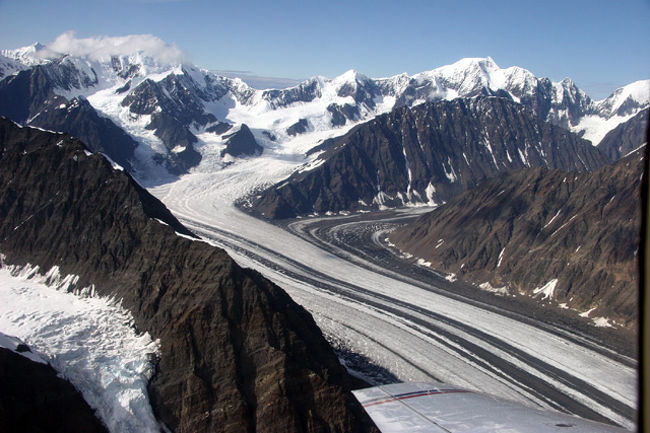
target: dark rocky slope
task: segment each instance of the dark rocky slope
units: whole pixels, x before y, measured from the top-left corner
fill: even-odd
[[[226,143],[226,147],[221,154],[222,158],[225,154],[229,154],[234,157],[255,156],[261,154],[264,148],[258,144],[249,128],[243,123],[238,131],[223,137],[227,139]]]
[[[0,249],[9,264],[37,264],[44,270],[57,264],[62,272],[80,275],[79,285],[95,284],[98,293],[124,299],[122,304],[132,312],[138,329],[148,331],[161,342],[161,355],[149,391],[155,415],[174,432],[332,432],[377,431],[349,391],[349,378],[309,314],[290,299],[286,293],[254,271],[240,268],[224,251],[173,233],[185,230],[163,206],[122,171],[117,171],[100,155],[87,155],[82,144],[71,138],[16,126],[2,119],[0,129]]]
[[[270,218],[286,218],[298,215],[403,205],[407,203],[441,203],[489,178],[513,169],[528,167],[544,167],[571,170],[593,170],[605,164],[607,159],[588,142],[565,130],[541,120],[518,104],[504,98],[484,97],[423,104],[414,108],[400,108],[352,129],[347,135],[327,141],[313,151],[324,151],[319,157],[324,162],[313,169],[296,172],[285,181],[266,190],[248,200],[244,207]]]
[[[638,271],[636,255],[639,247],[640,212],[640,180],[643,169],[643,149],[593,173],[569,173],[557,170],[536,169],[518,171],[504,178],[491,181],[466,193],[391,234],[390,238],[398,247],[432,263],[431,267],[453,273],[476,283],[490,282],[493,287],[506,286],[517,292],[544,297],[544,293],[534,291],[554,279],[558,281],[551,299],[582,311],[597,307],[590,317],[606,316],[634,329],[638,319]]]
[[[61,433],[107,433],[106,429],[80,394],[69,382],[57,376],[56,372],[51,366],[35,362],[9,349],[0,348],[0,431],[7,433],[29,432],[38,433],[44,432]]]
[[[5,116],[19,123],[56,131],[64,131],[81,139],[94,151],[104,153],[129,170],[137,142],[110,120],[100,116],[84,98],[74,98],[70,100],[55,93],[55,88],[65,91],[80,83],[93,84],[87,76],[82,76],[75,68],[66,68],[55,63],[49,65],[39,66],[20,72],[14,76],[7,77],[0,82],[0,115]]]
[[[598,144],[598,148],[613,161],[618,159],[642,145],[646,140],[646,134],[648,123],[649,109],[646,108],[627,121],[619,125],[608,133]]]

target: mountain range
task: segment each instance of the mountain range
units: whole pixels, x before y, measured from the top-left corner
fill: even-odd
[[[581,171],[594,170],[608,161],[591,143],[564,129],[544,121],[507,98],[491,96],[424,103],[412,108],[401,107],[354,128],[348,134],[326,141],[311,151],[319,154],[312,166],[294,173],[286,180],[242,201],[242,207],[270,218],[287,218],[301,215],[415,205],[438,205],[494,176],[517,168],[542,167]]]
[[[650,80],[640,81],[619,89],[606,99],[595,102],[569,79],[557,82],[535,77],[531,72],[519,67],[501,68],[490,58],[471,58],[411,76],[404,74],[386,78],[372,79],[352,70],[333,79],[314,77],[288,89],[255,90],[236,78],[227,78],[186,63],[172,56],[150,55],[143,51],[124,53],[57,53],[39,43],[22,49],[1,51],[0,64],[0,113],[20,123],[56,130],[64,130],[81,138],[92,148],[103,152],[117,162],[128,167],[141,179],[154,179],[166,174],[179,175],[204,162],[205,170],[220,170],[236,160],[264,152],[305,158],[305,153],[324,139],[342,135],[354,126],[400,107],[414,107],[424,102],[493,96],[501,97],[524,107],[536,118],[567,129],[598,145],[609,131],[632,118],[650,103]],[[243,124],[251,132],[243,151],[226,152],[228,133],[242,129]]]

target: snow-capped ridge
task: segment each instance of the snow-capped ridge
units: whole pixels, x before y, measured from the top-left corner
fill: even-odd
[[[53,42],[43,44],[38,42],[32,45],[11,50],[2,50],[2,55],[20,62],[28,66],[47,63],[53,60],[67,56],[80,58],[101,63],[109,63],[116,58],[122,63],[139,64],[144,66],[148,69],[155,69],[159,70],[172,66],[190,63],[188,56],[175,45],[168,44],[158,37],[148,34],[122,36],[118,37],[102,36],[83,38],[77,38],[72,30],[59,35]]]
[[[350,69],[345,72],[332,80],[333,82],[338,84],[343,82],[348,83],[352,82],[361,83],[368,81],[369,79],[367,76],[354,69]]]
[[[323,135],[341,135],[355,125],[402,106],[412,107],[426,102],[492,96],[506,98],[522,105],[547,121],[581,134],[595,145],[611,129],[648,105],[648,92],[638,85],[596,104],[569,79],[554,83],[518,66],[502,68],[490,57],[475,57],[460,59],[455,63],[412,75],[404,73],[385,78],[373,79],[352,68],[333,78],[314,76],[290,88],[258,90],[251,87],[239,78],[224,77],[191,64],[181,50],[152,35],[104,36],[77,38],[73,32],[66,32],[50,43],[3,51],[11,56],[4,63],[0,57],[0,77],[16,73],[30,62],[48,63],[42,68],[49,77],[55,93],[69,100],[82,95],[104,117],[108,118],[147,148],[137,152],[148,161],[143,166],[160,165],[148,160],[161,157],[180,173],[198,164],[202,157],[196,149],[205,148],[202,134],[219,123],[246,124],[263,140],[268,137],[278,149],[306,149],[310,142],[314,147]]]
[[[4,49],[0,51],[3,56],[18,62],[26,66],[32,66],[46,63],[54,59],[60,58],[65,56],[65,54],[54,50],[39,42],[33,44],[28,46],[15,49]]]
[[[624,116],[632,113],[637,108],[650,104],[650,79],[637,81],[616,89],[611,95],[604,99],[596,102],[600,110],[607,114]]]

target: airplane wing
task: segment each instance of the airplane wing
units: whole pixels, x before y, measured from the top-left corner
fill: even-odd
[[[534,409],[481,394],[438,383],[417,383],[413,382],[384,385],[352,391],[382,433],[451,433],[464,432],[481,433],[485,432],[530,433],[554,432],[569,433],[619,433],[628,431],[620,428],[590,421],[564,414]]]

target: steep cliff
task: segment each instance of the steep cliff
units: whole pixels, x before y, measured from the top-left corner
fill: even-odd
[[[0,417],[0,431],[7,433],[21,432],[92,433],[106,433],[107,429],[102,424],[77,390],[67,381],[57,376],[57,372],[49,365],[31,360],[20,354],[31,350],[22,343],[14,350],[0,346]]]
[[[649,110],[646,108],[631,118],[627,121],[622,123],[605,135],[602,141],[598,144],[598,148],[613,161],[618,159],[642,145],[646,140],[646,133],[648,125]]]

